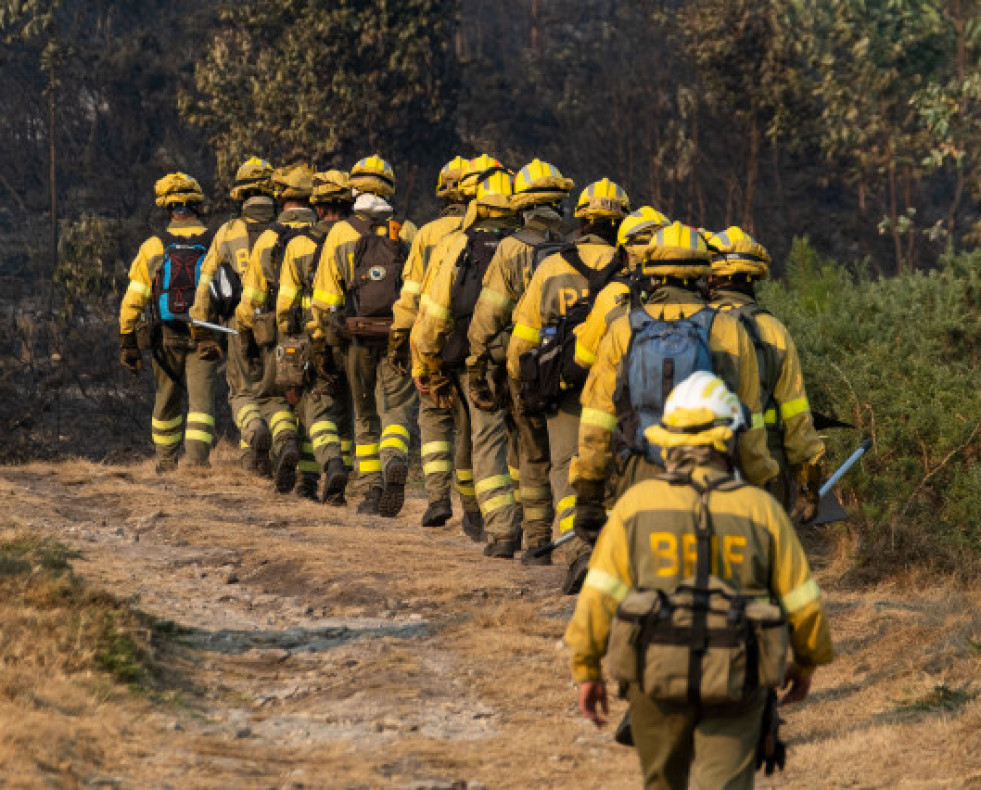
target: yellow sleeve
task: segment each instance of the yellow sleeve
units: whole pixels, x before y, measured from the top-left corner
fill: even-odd
[[[194,302],[189,310],[190,317],[198,320],[207,321],[209,317],[211,301],[209,287],[222,260],[225,240],[230,223],[225,223],[219,229],[213,239],[202,264],[200,277],[196,288]]]
[[[599,293],[589,314],[582,324],[575,328],[574,333],[576,337],[574,360],[581,367],[588,370],[596,361],[596,352],[614,317],[625,314],[626,310],[618,310],[620,297],[628,291],[627,286],[620,283],[614,283],[607,286]]]
[[[420,371],[420,375],[429,375],[439,372],[442,362],[441,355],[448,337],[454,326],[450,305],[451,294],[456,275],[457,245],[445,244],[441,242],[433,253],[428,270],[434,273],[425,293],[428,298],[426,307],[418,316],[412,331],[410,345],[413,361],[413,371]]]
[[[579,427],[578,454],[571,459],[570,480],[574,485],[580,480],[590,482],[605,481],[611,468],[612,456],[612,435],[617,425],[614,397],[617,381],[617,374],[630,334],[629,318],[623,317],[614,322],[598,348],[596,361],[591,368],[581,398],[582,409]]]
[[[263,268],[264,258],[268,259],[277,237],[274,231],[266,231],[256,242],[249,259],[249,263],[242,277],[242,297],[235,314],[239,327],[251,330],[255,311],[264,309],[266,303],[268,287]]]
[[[812,575],[807,559],[797,535],[784,511],[776,501],[772,500],[769,505],[769,525],[773,540],[774,551],[770,586],[771,592],[785,613],[790,630],[794,661],[806,675],[811,674],[816,666],[829,663],[834,659],[834,650],[828,620],[824,610],[819,587]]]
[[[402,274],[402,286],[399,297],[393,306],[392,330],[407,330],[411,328],[418,314],[424,276],[427,270],[426,251],[431,258],[432,249],[427,250],[427,233],[420,232],[415,235]]]
[[[331,309],[342,306],[345,300],[344,273],[347,261],[343,260],[342,237],[344,227],[351,228],[347,222],[339,222],[331,228],[325,241],[314,279],[311,306],[312,315],[320,330],[325,330],[328,325],[328,315]]]
[[[514,325],[507,352],[507,370],[510,377],[516,380],[520,378],[520,360],[523,355],[540,344],[541,340],[542,319],[540,311],[544,278],[544,267],[540,267],[533,276],[525,292],[515,307],[513,315]]]
[[[600,533],[589,563],[589,569],[577,601],[575,610],[565,632],[564,640],[571,650],[571,668],[573,680],[578,683],[602,678],[600,661],[607,648],[612,619],[617,607],[634,584],[630,571],[628,544],[621,513],[624,508],[618,503]]]
[[[778,405],[781,420],[783,424],[784,446],[789,464],[794,465],[816,461],[824,455],[825,447],[814,426],[797,349],[790,335],[783,329],[782,336],[786,347],[782,368],[775,388],[774,397]]]
[[[751,412],[751,425],[739,435],[737,447],[741,470],[748,481],[758,486],[762,486],[779,473],[779,466],[769,453],[760,392],[760,379],[755,348],[747,332],[737,320],[731,320],[729,325],[736,334],[739,379],[736,393]]]
[[[301,297],[302,283],[296,267],[296,257],[299,242],[307,237],[299,236],[285,248],[280,275],[280,282],[276,300],[276,313],[278,330],[284,335],[288,333],[289,328],[288,314],[292,307],[299,303]]]
[[[144,309],[152,295],[152,283],[150,273],[150,266],[152,259],[163,256],[163,248],[161,242],[156,237],[152,237],[142,244],[130,268],[129,277],[129,284],[123,297],[120,309],[120,334],[127,334],[135,331],[136,325]]]
[[[399,232],[399,237],[407,246],[413,244],[419,232],[419,229],[417,225],[409,219],[405,219],[401,224]]]
[[[521,260],[513,252],[512,246],[502,242],[498,247],[486,271],[468,332],[470,355],[467,360],[468,366],[482,361],[486,362],[489,355],[488,346],[510,322],[515,305],[520,292],[514,289],[511,274],[521,266]]]

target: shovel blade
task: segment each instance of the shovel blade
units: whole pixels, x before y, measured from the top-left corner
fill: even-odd
[[[810,526],[815,526],[849,520],[849,516],[833,491],[830,491],[820,499],[818,514]]]

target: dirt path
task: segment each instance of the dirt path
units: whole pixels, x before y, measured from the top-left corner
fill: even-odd
[[[12,786],[375,788],[637,787],[635,756],[577,717],[561,636],[573,601],[555,593],[562,570],[486,560],[453,521],[444,529],[423,530],[417,526],[425,502],[412,497],[399,520],[364,518],[297,499],[268,497],[265,486],[220,463],[207,473],[158,478],[149,463],[122,468],[77,462],[0,469],[0,501],[5,502],[5,527],[53,534],[82,551],[75,572],[149,613],[182,627],[159,647],[169,692],[151,697],[111,688],[97,678],[39,678],[31,694],[0,695],[0,767]],[[810,704],[786,714],[791,765],[778,780],[759,779],[762,787],[981,787],[981,707],[974,683],[981,665],[981,600],[939,586],[915,594],[884,588],[860,592],[835,589],[832,564],[818,557],[841,659],[818,677]]]

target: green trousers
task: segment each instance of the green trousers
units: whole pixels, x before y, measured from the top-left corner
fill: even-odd
[[[746,703],[718,708],[704,708],[699,712],[689,705],[670,705],[653,702],[633,684],[629,692],[631,726],[636,749],[640,759],[646,790],[686,790],[691,780],[691,787],[707,790],[750,790],[754,784],[755,753],[762,725],[765,691],[757,690]]]
[[[253,383],[252,389],[262,420],[268,425],[272,435],[272,447],[274,455],[279,455],[288,443],[295,442],[299,448],[300,442],[297,421],[283,390],[276,382],[276,345],[261,348],[260,357],[256,360],[249,360],[245,370]]]
[[[187,460],[193,464],[204,465],[208,463],[211,448],[215,441],[215,396],[217,369],[217,361],[206,361],[199,358],[194,342],[182,327],[174,330],[164,325],[161,346],[155,351],[152,364],[155,383],[155,396],[152,417],[152,436],[158,461],[166,465],[176,464],[182,440]],[[187,420],[185,428],[182,401],[186,390]]]
[[[478,510],[474,487],[470,412],[466,402],[457,396],[452,408],[446,409],[438,408],[427,394],[419,397],[419,426],[421,437],[421,455],[427,498],[430,503],[451,499],[451,489],[455,486],[464,510],[472,512]]]
[[[505,411],[486,412],[479,409],[469,400],[468,375],[465,370],[453,374],[460,392],[466,394],[470,414],[475,495],[483,517],[486,534],[491,541],[521,541],[521,512],[515,497],[515,488],[509,469],[509,441]],[[497,380],[497,376],[489,375],[488,380]]]
[[[268,447],[269,428],[263,417],[254,392],[256,384],[249,375],[249,365],[244,356],[240,339],[237,335],[229,335],[226,356],[226,378],[228,386],[228,400],[235,423],[240,435],[239,444],[243,463],[250,467],[254,466],[256,445]],[[233,318],[229,323],[230,328],[237,328]]]
[[[556,412],[547,417],[547,429],[550,457],[550,478],[555,514],[556,538],[571,531],[576,503],[576,493],[569,480],[569,473],[572,457],[577,453],[581,408],[578,391],[565,394]],[[563,547],[565,561],[569,566],[579,557],[590,552],[590,546],[576,536]]]
[[[355,445],[355,465],[359,485],[381,487],[383,466],[395,457],[407,461],[411,422],[416,410],[416,391],[410,376],[399,372],[387,361],[387,341],[354,339],[344,353],[348,381],[353,402]]]
[[[550,452],[547,426],[544,418],[538,417],[530,420],[518,414],[512,414],[514,428],[513,435],[517,442],[518,465],[520,472],[520,498],[522,509],[522,528],[528,548],[550,543],[554,513],[549,475],[550,471]]]
[[[352,425],[349,388],[343,376],[334,384],[329,384],[318,376],[312,384],[304,388],[301,398],[294,407],[302,435],[300,471],[320,473],[332,458],[344,459],[344,438],[352,435]],[[348,461],[350,454],[350,440],[347,444]],[[316,465],[307,468],[311,460]]]

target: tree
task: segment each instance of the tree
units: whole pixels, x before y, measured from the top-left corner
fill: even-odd
[[[419,166],[438,167],[455,141],[454,122],[457,76],[451,44],[458,12],[456,0],[375,0],[366,3],[355,0],[249,1],[223,7],[205,56],[195,71],[195,90],[182,93],[180,106],[185,118],[209,131],[217,156],[219,177],[227,182],[240,162],[255,153],[279,162],[301,158],[313,161],[317,167],[349,167],[355,159],[376,151],[394,162],[403,200],[413,194]]]

